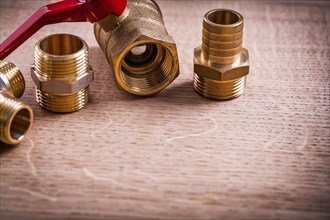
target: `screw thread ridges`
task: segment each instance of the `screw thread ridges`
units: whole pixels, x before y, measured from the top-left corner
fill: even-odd
[[[8,92],[0,91],[0,113],[1,111],[0,118],[0,141],[9,144],[16,144],[23,139],[25,135],[31,127],[32,123],[33,116],[32,109],[27,105],[13,98]]]
[[[246,81],[246,76],[233,80],[224,82],[207,79],[203,77],[200,77],[196,74],[194,74],[194,86],[195,90],[204,96],[210,98],[220,100],[226,100],[233,99],[239,96],[243,93],[245,87]]]
[[[89,66],[88,47],[86,43],[80,38],[73,35],[65,34],[54,34],[43,39],[35,46],[34,73],[41,82],[55,82],[59,85],[63,84],[63,87],[57,86],[52,87],[48,84],[36,88],[36,98],[38,103],[47,110],[60,113],[67,113],[79,110],[87,104],[90,96],[90,91],[89,84],[87,85],[82,81],[77,83],[80,79],[84,79],[88,73],[90,74],[91,67]],[[71,86],[71,88],[79,88],[74,90],[63,90],[64,87]],[[48,88],[52,88],[54,92],[47,91]]]
[[[75,94],[63,95],[52,94],[45,92],[43,92],[38,89],[36,89],[36,98],[38,103],[43,107],[48,110],[55,112],[61,113],[65,113],[77,111],[84,107],[88,102],[90,95],[90,89],[91,88],[87,87]]]
[[[194,86],[195,90],[204,96],[212,99],[225,100],[236,98],[242,94],[245,88],[246,82],[246,76],[248,73],[248,53],[246,49],[242,48],[244,23],[243,22],[243,16],[236,11],[225,9],[216,9],[206,13],[203,19],[202,42],[201,47],[195,48],[194,57]]]
[[[160,82],[172,81],[174,77],[173,74],[172,76],[174,66],[173,65],[173,56],[166,50],[160,47],[159,48],[158,52],[159,54],[159,58],[155,60],[152,67],[149,72],[145,77],[138,77],[142,75],[143,74],[139,74],[139,70],[129,71],[132,73],[130,74],[124,74],[124,71],[121,72],[121,77],[123,81],[128,87],[135,88],[139,88],[139,90],[147,90],[153,87],[155,87],[160,86]]]
[[[210,13],[206,14],[203,20],[202,43],[202,54],[204,58],[209,60],[214,63],[225,64],[229,64],[235,62],[240,56],[242,48],[243,26],[244,28],[243,20],[242,16],[235,12],[230,10],[217,12],[211,11]]]
[[[83,47],[82,49],[73,55],[69,55],[64,58],[63,56],[59,57],[60,56],[44,56],[45,52],[39,49],[35,50],[35,57],[34,62],[36,70],[39,75],[44,77],[48,79],[57,79],[55,80],[67,79],[70,77],[78,78],[79,77],[87,72],[89,66],[88,55],[88,47]]]
[[[25,88],[25,81],[23,76],[19,69],[12,63],[2,60],[0,60],[0,74],[3,74],[9,84],[7,90],[8,90],[13,93],[14,97],[18,98],[22,96],[24,92]]]
[[[111,64],[115,78],[117,87],[122,90],[131,94],[143,96],[152,96],[164,89],[179,75],[179,65],[176,44],[165,28],[161,11],[157,4],[152,0],[130,0],[124,12],[120,17],[110,16],[94,25],[94,31],[96,39],[105,54],[108,61]],[[143,48],[139,52],[134,52],[137,47]]]

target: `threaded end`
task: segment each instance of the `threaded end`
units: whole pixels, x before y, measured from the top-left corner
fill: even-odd
[[[229,64],[234,62],[238,60],[242,49],[243,23],[243,17],[237,12],[231,10],[225,9],[217,9],[209,12],[204,15],[203,24],[202,51],[202,55],[203,59],[208,60],[213,63],[224,64]]]
[[[177,66],[175,57],[168,48],[161,44],[152,42],[154,43],[140,43],[132,45],[127,49],[119,65],[119,76],[116,81],[127,91],[133,94],[135,94],[147,96],[155,94],[164,88],[176,78],[178,74],[178,64]]]
[[[58,113],[68,113],[77,111],[83,108],[88,102],[90,95],[90,89],[91,88],[87,87],[86,88],[77,93],[73,94],[62,95],[49,93],[40,91],[39,89],[36,89],[36,98],[38,103],[44,108],[50,111]]]
[[[94,25],[94,30],[95,36],[100,46],[104,52],[109,62],[112,65],[117,87],[122,90],[128,93],[141,96],[151,96],[159,92],[170,84],[179,74],[179,65],[177,51],[175,43],[167,31],[164,24],[162,14],[156,2],[152,0],[130,0],[123,14],[119,17],[114,17],[110,16]],[[145,47],[145,52],[138,55],[134,53],[134,47]]]
[[[35,58],[34,60],[35,68],[38,74],[48,79],[59,80],[68,80],[69,77],[80,77],[86,73],[89,65],[88,60],[88,48],[85,42],[80,38],[76,36],[67,34],[56,34],[48,36],[40,41],[36,46],[35,51]]]
[[[241,95],[244,91],[246,83],[246,76],[238,78],[238,79],[227,81],[219,81],[207,79],[203,77],[198,76],[198,74],[194,74],[194,87],[196,91],[205,97],[218,100],[227,100],[236,98]]]
[[[18,98],[22,96],[24,92],[25,88],[25,81],[23,76],[19,69],[12,63],[2,60],[0,60],[0,90],[2,89],[7,90],[12,93],[14,97]]]
[[[65,113],[73,112],[79,110],[87,104],[90,96],[90,90],[88,85],[83,88],[76,90],[77,92],[72,93],[74,86],[70,83],[84,78],[87,74],[91,74],[88,57],[88,46],[82,39],[76,36],[67,34],[54,34],[56,35],[51,35],[39,41],[35,48],[34,71],[39,81],[50,81],[63,84],[63,87],[50,86],[47,89],[48,84],[36,89],[36,98],[40,105],[46,109],[54,112]],[[69,87],[68,86],[73,88],[69,90],[64,90],[64,87]],[[86,82],[80,82],[83,84]]]
[[[0,139],[1,142],[12,145],[17,144],[22,141],[26,134],[30,129],[32,125],[33,117],[33,113],[31,108],[27,105],[14,99],[7,93],[0,92]]]

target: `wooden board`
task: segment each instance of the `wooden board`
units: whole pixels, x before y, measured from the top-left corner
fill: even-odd
[[[22,100],[32,106],[35,114],[33,128],[26,139],[17,147],[0,149],[0,219],[212,219],[328,219],[330,215],[330,129],[329,105],[330,101],[329,2],[265,1],[158,1],[163,13],[167,28],[177,43],[180,60],[181,75],[164,91],[152,98],[140,98],[125,94],[116,88],[111,70],[94,38],[91,23],[61,24],[45,27],[7,58],[21,69],[26,78],[27,86]],[[241,12],[245,18],[244,46],[250,51],[251,69],[244,95],[232,101],[220,102],[205,99],[194,92],[192,85],[193,63],[193,48],[201,44],[201,27],[203,14],[214,8],[230,8]],[[29,75],[29,67],[33,60],[33,47],[40,38],[46,35],[59,32],[79,35],[88,42],[90,49],[90,61],[96,73],[95,81],[91,87],[92,95],[90,103],[81,111],[71,114],[52,114],[40,108],[35,100],[34,85]],[[1,42],[36,9],[49,1],[20,0],[0,0],[0,38]]]

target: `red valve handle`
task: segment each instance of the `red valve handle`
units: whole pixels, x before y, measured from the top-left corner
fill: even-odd
[[[22,44],[41,28],[46,25],[64,22],[75,22],[88,21],[92,23],[99,21],[103,19],[107,16],[112,13],[117,16],[121,15],[126,8],[127,0],[66,0],[54,3],[42,7],[38,10],[29,18],[13,33],[0,45],[0,60],[2,60]]]

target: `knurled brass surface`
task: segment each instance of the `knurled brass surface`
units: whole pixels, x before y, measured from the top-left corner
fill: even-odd
[[[221,100],[226,100],[235,98],[239,96],[243,93],[246,83],[246,76],[249,72],[249,58],[248,51],[242,47],[243,32],[244,24],[242,15],[235,11],[226,9],[217,9],[208,12],[204,15],[202,36],[202,45],[194,49],[194,87],[197,92],[206,97]]]
[[[14,144],[18,144],[25,136],[25,135],[30,129],[32,125],[33,117],[33,113],[31,107],[21,102],[16,99],[22,96],[25,88],[25,82],[23,76],[17,67],[13,64],[9,62],[5,61],[0,61],[0,142],[13,145]]]
[[[130,0],[122,16],[118,17],[111,15],[94,25],[94,30],[97,41],[104,52],[109,62],[112,66],[115,77],[117,87],[122,90],[135,95],[146,96],[154,95],[169,85],[179,74],[179,64],[176,45],[172,38],[165,28],[161,12],[157,4],[151,0]]]
[[[54,34],[46,37],[40,40],[35,47],[35,54],[34,63],[31,67],[31,76],[36,85],[36,95],[38,103],[47,110],[60,113],[67,113],[79,110],[87,104],[90,96],[90,92],[89,85],[94,81],[94,73],[89,64],[88,55],[88,46],[81,38],[68,34]]]

